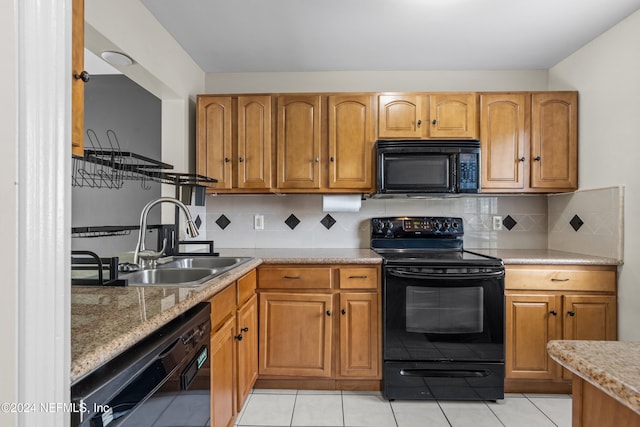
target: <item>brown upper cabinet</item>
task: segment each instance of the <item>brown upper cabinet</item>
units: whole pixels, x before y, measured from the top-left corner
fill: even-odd
[[[430,94],[410,93],[381,95],[378,99],[379,126],[378,133],[379,138],[404,138],[413,139],[428,138],[432,139],[445,138],[477,138],[477,102],[475,93],[436,93]]]
[[[198,131],[196,173],[217,179],[216,188],[229,189],[233,187],[232,172],[232,122],[233,118],[232,103],[232,98],[228,96],[199,96],[197,102],[197,133]]]
[[[215,189],[270,189],[272,184],[272,96],[214,96],[202,95],[198,97],[197,116],[197,173],[217,179]]]
[[[321,169],[320,165],[322,158],[321,141],[321,95],[283,95],[278,97],[277,110],[277,188],[282,189],[319,189],[321,184]]]
[[[429,138],[477,138],[477,98],[475,93],[444,93],[442,94],[433,94],[429,95]]]
[[[237,108],[237,125],[238,133],[237,150],[237,188],[249,188],[267,189],[272,186],[272,161],[271,157],[272,141],[272,96],[239,96]]]
[[[398,94],[394,95],[380,95],[378,99],[379,103],[378,108],[379,125],[378,134],[379,138],[420,138],[426,135],[424,131],[425,127],[423,123],[423,110],[424,96],[417,94]]]
[[[543,93],[488,93],[480,95],[480,133],[482,149],[482,192],[488,193],[511,192],[559,192],[574,191],[577,187],[577,92],[545,92]]]
[[[83,76],[88,76],[87,74],[83,74],[84,70],[84,0],[73,0],[72,7],[72,94],[72,155],[82,157],[84,154],[84,83]]]
[[[329,176],[328,187],[336,189],[351,189],[363,191],[373,191],[373,152],[375,143],[374,102],[375,97],[368,95],[340,95],[328,97],[329,169]]]
[[[573,191],[577,189],[577,120],[578,92],[496,92],[479,94],[463,92],[413,93],[342,93],[199,95],[197,110],[197,173],[218,179],[218,183],[210,187],[209,191],[224,193],[371,193],[375,191],[375,140],[380,139],[469,139],[480,138],[482,150],[481,167],[482,193],[545,193]]]

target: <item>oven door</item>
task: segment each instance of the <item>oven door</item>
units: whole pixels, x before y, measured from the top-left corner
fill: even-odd
[[[384,299],[384,360],[422,361],[504,362],[504,268],[494,268],[454,267],[442,268],[411,266],[387,266],[385,268]]]
[[[389,399],[495,400],[504,398],[504,268],[439,268],[408,266],[385,266],[383,315],[384,321],[384,338],[383,395]]]

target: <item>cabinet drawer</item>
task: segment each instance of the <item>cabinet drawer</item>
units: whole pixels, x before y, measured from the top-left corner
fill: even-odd
[[[311,268],[307,267],[302,267],[298,268],[294,267],[276,267],[272,268],[263,268],[259,270],[258,288],[265,288],[292,289],[328,289],[332,288],[331,271],[330,267]]]
[[[255,293],[257,276],[255,269],[250,272],[236,281],[238,286],[237,293],[237,304],[241,305],[251,297]]]
[[[505,285],[506,289],[539,290],[576,290],[610,292],[615,292],[616,288],[616,272],[615,267],[607,268],[579,269],[575,267],[559,266],[544,266],[546,267],[524,268],[506,267]]]
[[[360,267],[358,268],[340,268],[339,277],[339,285],[340,289],[377,289],[378,285],[377,270],[375,267]]]
[[[226,319],[235,313],[236,305],[236,284],[234,283],[215,295],[211,299],[211,325],[212,331],[216,331],[219,325]]]

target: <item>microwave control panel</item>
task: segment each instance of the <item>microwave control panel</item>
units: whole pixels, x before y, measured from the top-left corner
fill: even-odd
[[[471,191],[476,192],[479,188],[478,154],[474,153],[461,153],[459,156],[459,190],[463,192],[466,191]]]

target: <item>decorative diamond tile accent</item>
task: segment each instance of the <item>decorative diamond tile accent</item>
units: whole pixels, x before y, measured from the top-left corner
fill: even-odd
[[[581,228],[584,223],[580,217],[577,214],[573,216],[574,217],[570,220],[570,224],[572,227],[576,232]]]
[[[503,223],[503,225],[510,231],[517,223],[517,221],[509,215],[508,215],[504,218]]]
[[[296,227],[300,222],[300,221],[293,213],[285,220],[285,224],[291,228],[292,230],[296,228]]]
[[[220,228],[224,230],[231,222],[223,213],[215,222]]]
[[[336,222],[336,220],[329,214],[327,214],[320,222],[326,229],[330,229]]]
[[[194,221],[195,226],[196,224],[197,229],[200,229],[201,224],[202,226],[202,221],[200,217],[200,215],[198,215]]]

